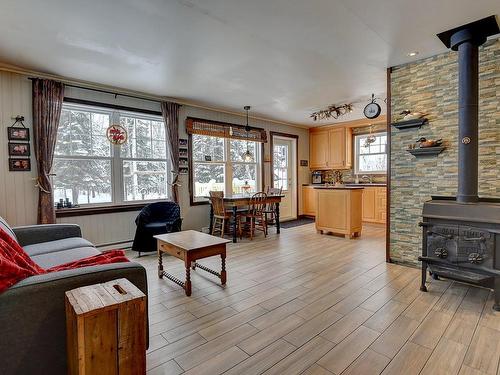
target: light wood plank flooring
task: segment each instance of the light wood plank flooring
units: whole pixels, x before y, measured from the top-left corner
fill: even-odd
[[[137,259],[147,268],[149,287],[150,348],[147,354],[147,374],[317,374],[453,374],[500,375],[500,314],[492,311],[492,295],[489,291],[443,280],[430,282],[428,294],[419,291],[419,270],[384,262],[384,229],[379,226],[366,226],[361,238],[353,240],[317,234],[312,224],[283,230],[280,237],[272,232],[265,240],[262,235],[251,241],[244,239],[241,243],[228,245],[228,285],[223,289],[214,277],[200,270],[192,272],[193,294],[188,298],[176,284],[157,278],[156,257],[152,255]],[[165,269],[180,278],[184,278],[183,262],[164,256]],[[220,264],[219,258],[211,258],[202,263],[217,269]]]

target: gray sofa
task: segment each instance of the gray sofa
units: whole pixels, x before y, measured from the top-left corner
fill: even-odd
[[[127,278],[147,295],[147,282],[145,268],[136,263],[130,262],[87,267],[29,277],[14,285],[0,295],[0,373],[5,375],[10,374],[66,374],[66,337],[64,296],[66,291],[82,286],[109,281],[118,278]],[[47,268],[101,253],[89,242],[82,238],[81,231],[77,225],[57,224],[13,228],[11,231],[20,244],[36,263],[42,267]],[[4,229],[10,230],[0,218],[0,225]]]

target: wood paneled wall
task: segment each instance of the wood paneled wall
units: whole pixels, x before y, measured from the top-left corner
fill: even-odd
[[[35,224],[37,216],[37,204],[38,194],[35,186],[36,170],[35,159],[33,152],[32,112],[31,83],[26,77],[11,73],[0,72],[0,187],[0,215],[6,219],[12,226]],[[25,125],[30,128],[31,138],[31,158],[32,172],[9,172],[8,165],[8,149],[7,128],[15,122],[11,119],[17,115],[25,116]]]

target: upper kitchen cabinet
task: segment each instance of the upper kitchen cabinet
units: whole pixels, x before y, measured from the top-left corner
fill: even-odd
[[[350,169],[352,165],[352,128],[338,127],[320,128],[315,128],[310,130],[310,169]]]
[[[329,131],[318,131],[312,132],[311,130],[310,135],[310,168],[314,169],[318,169],[327,168],[328,164],[329,154]]]

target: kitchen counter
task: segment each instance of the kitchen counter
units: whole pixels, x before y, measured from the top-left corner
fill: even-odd
[[[362,186],[349,186],[345,185],[341,186],[335,186],[331,185],[333,186],[311,186],[315,189],[328,190],[351,190],[364,189],[364,187]]]
[[[357,184],[353,183],[347,183],[343,185],[346,187],[371,187],[369,186],[376,187],[385,187],[388,185],[385,183],[361,183]],[[322,188],[326,187],[326,184],[304,184],[301,186],[309,186],[318,188]]]

